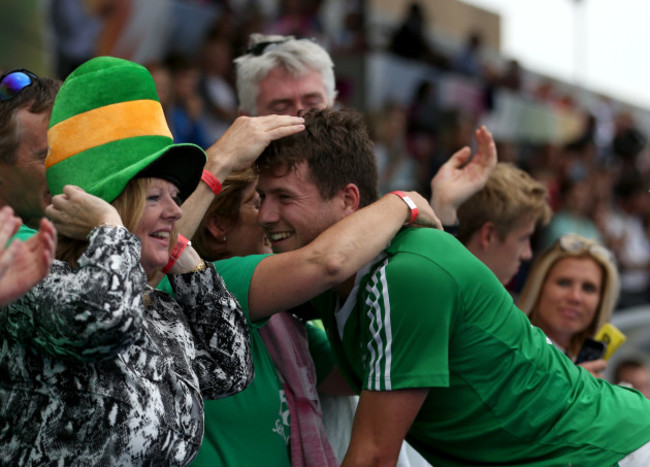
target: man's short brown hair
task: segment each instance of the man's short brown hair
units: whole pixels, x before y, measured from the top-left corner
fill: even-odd
[[[295,170],[300,163],[307,162],[312,178],[323,199],[330,199],[348,184],[353,183],[358,187],[360,194],[360,207],[364,207],[378,199],[378,179],[375,153],[363,115],[353,110],[334,110],[327,108],[310,110],[305,116],[305,130],[297,134],[277,140],[271,143],[257,160],[255,166],[256,173],[277,175],[283,171]]]
[[[32,84],[24,88],[17,94],[9,100],[0,102],[0,163],[11,165],[14,164],[21,137],[21,130],[18,126],[16,115],[20,109],[25,109],[32,113],[38,114],[51,111],[54,103],[55,98],[61,84],[60,81],[48,78],[38,78],[33,80]]]

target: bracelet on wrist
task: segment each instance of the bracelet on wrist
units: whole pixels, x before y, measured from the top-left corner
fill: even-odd
[[[202,181],[207,184],[215,196],[219,194],[222,188],[221,182],[210,172],[206,170],[203,170],[201,178]]]
[[[417,206],[413,200],[405,193],[401,191],[392,191],[388,194],[393,194],[400,197],[407,205],[411,212],[410,219],[404,223],[405,225],[409,225],[413,223],[417,219],[419,212]]]
[[[208,266],[206,261],[202,259],[190,272],[194,272],[206,270]]]
[[[162,269],[162,271],[165,275],[169,272],[183,252],[186,247],[192,243],[189,240],[181,234],[178,234],[177,240],[170,252],[170,257],[168,262]]]

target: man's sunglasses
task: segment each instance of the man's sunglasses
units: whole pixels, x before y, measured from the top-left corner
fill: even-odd
[[[271,41],[266,41],[257,43],[250,46],[244,51],[244,54],[251,54],[255,56],[260,56],[264,54],[269,46],[281,44],[285,43],[291,40],[308,40],[313,42],[317,42],[314,38],[306,37],[301,37],[297,36],[295,37],[290,37],[279,40]]]
[[[25,88],[33,84],[33,83],[38,77],[33,73],[24,69],[17,69],[3,74],[0,78],[0,102],[8,101],[17,95]]]

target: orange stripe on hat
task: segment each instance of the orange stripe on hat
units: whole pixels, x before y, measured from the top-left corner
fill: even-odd
[[[76,115],[58,123],[50,128],[48,132],[48,141],[50,152],[45,162],[48,168],[70,157],[85,151],[105,144],[124,139],[141,136],[163,136],[172,139],[172,135],[165,119],[161,104],[154,100],[147,99],[117,103],[90,110]]]

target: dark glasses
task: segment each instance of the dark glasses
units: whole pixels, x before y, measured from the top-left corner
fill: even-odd
[[[285,43],[291,40],[309,40],[313,42],[317,42],[314,38],[302,37],[288,37],[280,40],[259,42],[248,47],[244,52],[244,54],[251,54],[255,56],[260,56],[264,54],[269,46]]]
[[[3,74],[0,78],[0,101],[2,102],[10,100],[18,94],[25,88],[33,84],[34,80],[38,79],[37,75],[25,69],[17,69]]]
[[[558,239],[558,244],[562,250],[574,253],[578,253],[587,252],[606,261],[615,262],[614,254],[610,250],[599,244],[574,234],[566,234]]]

